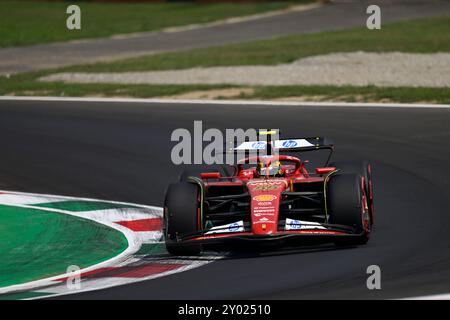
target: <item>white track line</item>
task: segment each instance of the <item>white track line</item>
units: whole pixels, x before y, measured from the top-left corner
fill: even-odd
[[[57,197],[60,199],[73,200],[103,202],[127,206],[135,206],[140,208],[144,208],[154,210],[157,214],[161,212],[162,208],[160,207],[145,205],[127,202],[118,201],[114,201],[102,199],[88,198],[83,197],[63,196],[46,194],[36,193],[31,193],[9,190],[0,190],[0,192],[5,192],[3,193],[22,195],[26,196],[30,195],[40,197],[38,196],[52,198]]]
[[[450,293],[446,293],[448,294],[440,294],[430,295],[420,296],[414,297],[402,298],[399,300],[450,300]]]
[[[309,107],[345,107],[368,108],[412,108],[435,109],[450,109],[450,104],[420,104],[386,103],[356,103],[334,102],[298,102],[276,101],[242,100],[205,100],[171,99],[152,99],[130,98],[108,98],[86,97],[52,97],[4,96],[0,96],[0,101],[46,101],[50,102],[54,101],[65,102],[91,102],[114,103],[133,103],[156,104],[191,104],[204,105],[208,104],[219,105],[232,105],[255,106],[286,106]]]

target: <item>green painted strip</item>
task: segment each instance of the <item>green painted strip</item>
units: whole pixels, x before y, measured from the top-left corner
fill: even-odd
[[[18,293],[10,294],[0,295],[0,300],[18,300],[34,298],[48,296],[53,294],[54,293],[44,292],[20,292],[22,293]]]
[[[76,265],[83,268],[96,264],[114,257],[124,251],[128,246],[127,239],[121,232],[96,222],[68,215],[44,211],[36,209],[28,209],[11,206],[0,205],[0,287],[18,284],[66,273],[67,267],[71,265]]]
[[[138,208],[140,207],[130,205],[118,204],[106,202],[98,201],[89,201],[71,200],[66,201],[45,203],[34,205],[32,206],[49,208],[75,212],[89,211],[110,209],[127,208]]]
[[[134,254],[137,255],[141,255],[160,254],[166,254],[167,252],[164,243],[157,243],[153,244],[143,244],[140,249]]]

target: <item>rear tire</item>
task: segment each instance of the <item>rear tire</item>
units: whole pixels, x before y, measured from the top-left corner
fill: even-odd
[[[201,253],[202,249],[201,245],[185,245],[176,242],[177,235],[183,235],[195,232],[199,230],[198,222],[199,198],[198,200],[199,193],[198,186],[194,184],[186,182],[181,182],[179,183],[171,184],[166,193],[164,208],[164,232],[166,249],[171,255],[186,256],[197,255]]]
[[[361,236],[355,237],[343,237],[335,241],[335,245],[359,245],[366,244],[369,239],[370,229],[370,224],[368,212],[365,212],[363,200],[364,194],[364,190],[362,184],[362,177],[358,174],[352,173],[331,175],[329,182],[327,200],[328,198],[329,219],[330,223],[344,225],[355,228],[356,233],[361,234]]]
[[[365,192],[367,196],[367,202],[369,209],[370,221],[373,226],[374,220],[374,203],[373,188],[372,171],[372,167],[370,163],[366,161],[340,161],[338,162],[334,162],[329,164],[330,166],[335,167],[339,169],[339,173],[353,173],[360,174],[364,178]]]

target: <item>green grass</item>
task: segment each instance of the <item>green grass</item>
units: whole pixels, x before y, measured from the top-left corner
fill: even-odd
[[[112,203],[108,202],[95,201],[77,200],[67,200],[65,201],[48,202],[46,203],[33,205],[39,207],[55,209],[74,212],[88,211],[103,210],[118,208],[138,208],[138,207],[130,205]]]
[[[7,300],[21,300],[35,298],[53,295],[53,293],[47,292],[35,292],[29,291],[27,292],[22,292],[0,295],[0,301]]]
[[[159,54],[105,63],[100,63],[71,67],[62,70],[66,71],[93,72],[114,72],[183,69],[195,67],[252,65],[272,65],[292,62],[302,57],[339,52],[365,51],[370,52],[386,52],[393,51],[417,53],[450,52],[450,16],[431,18],[383,25],[382,30],[370,30],[363,28],[306,35],[299,35],[267,40],[257,41],[246,43]]]
[[[71,265],[76,265],[82,268],[110,259],[127,248],[127,240],[120,232],[100,224],[76,217],[39,210],[0,205],[0,287],[12,285],[66,273],[67,267]]]
[[[0,1],[0,47],[18,46],[86,38],[106,37],[111,35],[158,30],[167,27],[179,26],[197,23],[204,23],[237,16],[242,16],[285,8],[293,2],[271,2],[236,4],[227,3],[202,5],[190,3],[162,3],[152,4],[146,3],[142,4],[75,2],[81,9],[81,30],[67,30],[66,25],[66,9],[71,2],[60,2]],[[296,2],[311,2],[306,0]]]
[[[446,104],[450,104],[450,90],[446,88],[386,87],[381,88],[373,86],[355,87],[357,86],[264,86],[254,87],[255,93],[240,97],[246,99],[273,99],[293,97],[301,97],[305,98],[310,97],[310,100],[325,101],[367,102],[381,101],[406,103],[423,102],[428,102]]]
[[[150,98],[176,95],[194,91],[203,91],[215,89],[234,88],[241,88],[241,86],[227,85],[133,85],[107,84],[72,84],[37,82],[37,78],[46,74],[46,72],[40,72],[31,74],[17,75],[10,78],[0,77],[0,95],[41,96],[120,96],[142,98]],[[275,99],[287,97],[302,97],[306,99],[325,101],[337,100],[342,101],[387,101],[407,103],[420,102],[426,102],[450,104],[450,90],[446,88],[418,88],[414,87],[382,88],[371,86],[362,87],[348,86],[253,86],[254,93],[239,96],[240,99]]]
[[[133,85],[109,84],[66,84],[58,82],[48,83],[36,81],[39,77],[55,73],[68,71],[87,72],[103,72],[177,69],[226,65],[269,65],[291,62],[301,57],[334,52],[366,51],[379,52],[394,51],[424,53],[443,52],[450,52],[450,42],[448,38],[450,31],[450,16],[446,16],[384,25],[382,31],[370,31],[363,28],[333,32],[288,37],[242,44],[161,54],[140,58],[122,60],[112,63],[99,63],[11,76],[10,78],[0,77],[0,95],[40,95],[63,96],[125,96],[146,98],[176,95],[192,91],[240,87],[233,85]],[[285,97],[300,97],[318,100],[364,101],[423,102],[450,103],[450,90],[446,88],[416,88],[408,87],[392,88],[341,86],[255,86],[254,93],[239,96],[244,99],[275,99]]]
[[[40,96],[72,96],[76,97],[83,96],[124,96],[148,98],[155,97],[180,94],[196,90],[204,90],[233,87],[229,85],[131,85],[109,84],[66,84],[58,82],[52,82],[50,83],[37,81],[38,78],[52,73],[52,71],[42,71],[38,72],[15,75],[8,78],[0,75],[0,95]]]

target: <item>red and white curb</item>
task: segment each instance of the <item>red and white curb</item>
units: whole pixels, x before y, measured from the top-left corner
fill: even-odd
[[[91,220],[117,230],[124,234],[128,242],[127,249],[115,257],[84,269],[80,270],[81,279],[79,289],[75,289],[67,285],[67,279],[74,274],[63,274],[22,284],[0,288],[0,294],[9,294],[27,292],[32,292],[37,295],[44,294],[38,298],[51,296],[72,294],[102,289],[156,278],[192,269],[209,263],[223,257],[219,255],[205,255],[198,257],[185,257],[181,258],[173,257],[164,251],[164,243],[161,229],[162,225],[162,208],[131,203],[95,199],[6,191],[0,191],[0,205],[7,205],[75,216]],[[51,207],[44,207],[48,203],[62,203],[68,201],[84,202],[94,204],[94,208],[87,211],[73,211]],[[106,203],[118,207],[105,209],[95,209],[95,203]],[[142,247],[149,247],[151,250],[142,251]]]

